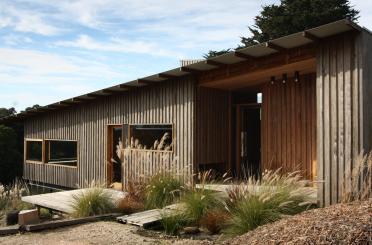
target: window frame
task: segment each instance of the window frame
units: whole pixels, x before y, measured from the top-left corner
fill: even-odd
[[[70,168],[77,168],[79,164],[78,160],[79,158],[79,147],[78,140],[72,139],[59,139],[51,138],[47,138],[43,140],[44,144],[43,143],[44,151],[44,159],[43,163],[50,166],[58,166]],[[50,147],[47,145],[49,141],[59,141],[76,142],[76,160],[68,161],[55,161],[49,162],[50,154]],[[72,166],[64,164],[62,163],[64,162],[76,162],[76,165]]]
[[[175,148],[175,130],[174,123],[124,123],[123,125],[122,123],[123,130],[123,134],[122,138],[124,141],[124,125],[128,125],[128,133],[127,131],[129,145],[129,149],[133,151],[141,151],[152,152],[156,152],[173,153]],[[131,131],[131,127],[134,126],[140,126],[138,125],[155,126],[159,126],[164,125],[171,126],[172,136],[172,146],[171,150],[163,150],[145,149],[130,148]]]
[[[39,138],[25,138],[24,141],[24,162],[29,163],[39,164],[43,164],[45,159],[44,158],[44,140]],[[41,142],[42,146],[42,150],[41,155],[42,160],[41,161],[31,160],[27,159],[27,142]]]

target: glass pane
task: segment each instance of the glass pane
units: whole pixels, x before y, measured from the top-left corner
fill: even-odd
[[[52,162],[59,161],[57,162],[66,161],[76,161],[77,159],[77,142],[73,141],[47,141],[49,149],[48,162]]]
[[[172,125],[131,125],[130,132],[130,144],[131,148],[141,149],[162,150],[168,150],[168,151],[172,150],[172,140],[173,136],[172,131]]]
[[[40,141],[26,141],[26,160],[38,161],[41,162],[42,160],[42,142]]]

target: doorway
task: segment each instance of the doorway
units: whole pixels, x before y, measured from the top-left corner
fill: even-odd
[[[107,174],[108,186],[113,188],[116,189],[122,189],[122,174],[121,161],[117,153],[117,151],[118,147],[122,140],[122,125],[109,125],[108,128],[108,160],[108,165]]]
[[[236,118],[237,125],[236,130],[236,170],[239,177],[244,178],[252,176],[259,177],[261,173],[261,104],[249,104],[247,105],[237,105]]]

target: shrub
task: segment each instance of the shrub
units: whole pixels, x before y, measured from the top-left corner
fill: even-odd
[[[227,230],[228,233],[235,234],[242,234],[261,225],[278,220],[285,214],[295,214],[303,211],[307,209],[312,205],[311,200],[312,190],[304,188],[309,182],[301,180],[301,176],[298,172],[294,172],[283,175],[278,174],[280,170],[274,171],[266,171],[263,175],[261,180],[257,180],[249,179],[245,185],[235,187],[228,192],[230,198],[227,203],[227,206],[231,215],[230,226]]]
[[[182,201],[184,204],[185,209],[184,211],[185,215],[189,221],[189,222],[194,224],[199,225],[201,219],[207,212],[209,210],[213,208],[219,207],[223,206],[221,200],[219,199],[214,191],[208,190],[203,188],[201,189],[194,189],[188,192],[183,196]]]
[[[98,187],[95,187],[82,191],[78,194],[73,196],[73,201],[72,205],[73,211],[73,216],[78,217],[84,217],[104,214],[112,212],[115,210],[115,205],[112,197],[109,192],[102,188]]]
[[[180,196],[181,190],[183,189],[181,181],[175,177],[169,174],[163,173],[158,173],[149,179],[145,192],[145,208],[147,209],[158,208],[162,208],[178,200]]]
[[[144,194],[145,196],[144,189],[145,189],[143,184],[139,183],[129,182],[127,187],[126,190],[127,194],[126,195],[123,199],[118,202],[118,209],[122,212],[126,214],[128,214],[138,212],[144,210]]]
[[[220,232],[226,225],[227,220],[228,222],[229,216],[229,215],[226,210],[218,208],[213,208],[215,209],[208,210],[206,214],[201,218],[200,224],[204,227],[212,234],[216,234]]]
[[[161,216],[161,223],[164,230],[166,234],[170,235],[174,235],[172,236],[179,234],[179,232],[187,223],[187,221],[184,215],[181,213],[172,214],[162,213]]]

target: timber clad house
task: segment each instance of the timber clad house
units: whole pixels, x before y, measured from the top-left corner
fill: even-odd
[[[69,188],[75,188],[95,179],[110,184],[117,182],[125,184],[130,180],[153,174],[161,169],[173,169],[187,177],[201,170],[212,169],[220,173],[228,171],[235,176],[241,176],[246,173],[258,175],[265,169],[280,169],[287,171],[301,170],[307,179],[317,180],[319,205],[329,205],[340,201],[343,188],[350,186],[350,180],[347,176],[361,151],[368,152],[372,147],[372,36],[369,31],[347,20],[335,22],[259,44],[226,54],[193,63],[174,69],[28,111],[6,118],[1,121],[20,120],[24,122],[25,141],[24,156],[24,179],[41,184]],[[127,147],[123,165],[117,164],[116,146],[122,141]]]

